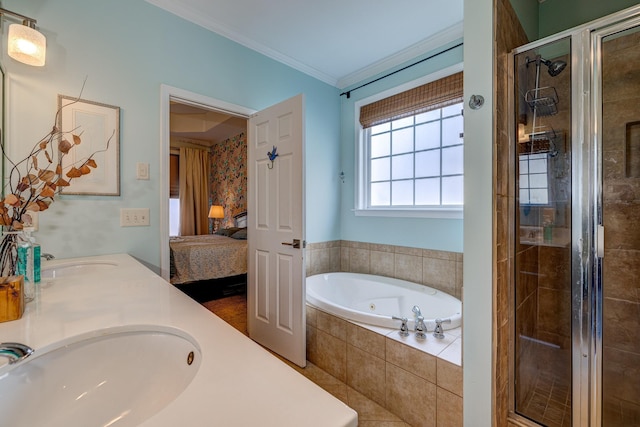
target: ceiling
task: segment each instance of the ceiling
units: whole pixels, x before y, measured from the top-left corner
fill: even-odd
[[[173,101],[170,102],[170,133],[172,144],[178,141],[185,141],[205,146],[211,146],[219,142],[224,141],[246,131],[248,121],[244,118],[234,116],[221,112],[206,109]]]
[[[373,76],[462,37],[463,0],[315,0],[146,0],[152,4],[325,82],[342,89]]]

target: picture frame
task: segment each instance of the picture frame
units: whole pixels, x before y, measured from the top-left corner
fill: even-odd
[[[91,154],[98,166],[89,173],[80,179],[72,179],[69,186],[60,188],[61,194],[78,195],[120,196],[120,152],[119,148],[120,120],[120,107],[63,95],[58,95],[58,127],[64,134],[65,139],[71,140],[71,133],[79,135],[82,142],[62,158],[62,168],[66,171],[73,165],[82,164]]]

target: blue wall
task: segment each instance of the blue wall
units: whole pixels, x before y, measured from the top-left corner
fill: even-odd
[[[543,2],[536,0],[511,0],[512,5],[530,41],[534,41],[588,22],[638,4],[638,0],[547,0]]]
[[[4,0],[2,7],[38,19],[38,28],[47,38],[47,64],[42,68],[29,67],[8,58],[3,46],[1,61],[7,73],[6,129],[10,156],[14,159],[23,158],[31,147],[52,128],[59,93],[77,97],[86,76],[87,81],[82,98],[118,106],[121,110],[121,195],[117,197],[80,196],[60,196],[40,218],[40,230],[35,234],[45,252],[51,252],[59,258],[126,252],[157,268],[160,262],[159,234],[160,180],[169,178],[159,176],[160,154],[160,85],[165,84],[255,110],[259,110],[300,93],[305,93],[306,147],[307,240],[311,242],[339,239],[339,205],[338,166],[340,162],[340,102],[337,89],[140,0]],[[122,207],[150,207],[150,227],[123,228],[119,226],[119,212]],[[149,163],[151,179],[147,181],[135,180],[135,166],[137,162]],[[6,41],[7,25],[3,25],[3,45]]]
[[[389,244],[447,251],[462,252],[463,246],[463,219],[400,218],[355,216],[353,210],[355,206],[354,196],[355,192],[355,153],[357,136],[354,104],[360,100],[462,62],[463,58],[463,47],[459,47],[374,83],[352,92],[350,98],[342,96],[342,115],[341,130],[342,148],[341,152],[342,160],[341,166],[345,173],[346,181],[342,186],[341,233],[342,239],[347,240]],[[408,63],[413,63],[461,42],[458,39]],[[355,84],[343,91],[349,90],[369,81],[375,80],[376,76],[366,81]],[[399,69],[408,64],[403,64],[395,69]]]

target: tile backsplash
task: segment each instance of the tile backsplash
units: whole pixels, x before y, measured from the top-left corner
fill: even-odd
[[[307,276],[330,272],[349,272],[370,274],[401,279],[425,285],[447,293],[461,299],[462,295],[462,278],[463,254],[459,253],[390,245],[340,240],[325,242],[307,244],[306,259],[306,266]]]

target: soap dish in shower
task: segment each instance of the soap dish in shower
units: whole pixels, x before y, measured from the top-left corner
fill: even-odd
[[[525,93],[525,100],[530,107],[535,111],[538,116],[548,116],[557,114],[558,95],[556,89],[553,87],[542,87],[544,88],[531,89]]]

